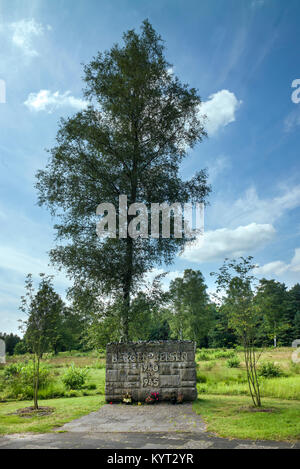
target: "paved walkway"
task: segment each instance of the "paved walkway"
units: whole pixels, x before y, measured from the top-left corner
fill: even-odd
[[[33,434],[11,435],[0,438],[0,449],[111,449],[211,449],[215,448],[242,449],[261,449],[300,448],[300,442],[295,445],[282,442],[235,440],[222,439],[205,432],[205,426],[201,418],[192,411],[192,404],[187,403],[179,406],[162,403],[156,406],[139,406],[105,405],[98,411],[64,425],[52,433],[42,434]]]

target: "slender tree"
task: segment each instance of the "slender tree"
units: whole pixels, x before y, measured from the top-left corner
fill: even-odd
[[[163,42],[146,19],[142,26],[140,35],[132,29],[123,35],[123,46],[115,45],[111,50],[98,54],[85,68],[85,96],[90,104],[87,109],[61,122],[56,145],[50,152],[50,158],[46,169],[37,173],[37,185],[40,204],[48,207],[59,218],[56,227],[58,244],[51,252],[52,261],[67,270],[69,276],[78,281],[91,282],[99,293],[114,295],[121,308],[121,322],[123,338],[129,339],[132,295],[136,292],[145,273],[163,261],[169,264],[177,252],[183,248],[186,238],[176,238],[171,230],[171,238],[129,237],[123,238],[123,233],[117,227],[116,238],[99,239],[95,233],[96,208],[101,202],[112,203],[116,209],[117,222],[124,213],[118,210],[120,195],[127,195],[127,204],[144,203],[150,212],[151,203],[204,202],[209,192],[205,170],[196,173],[191,180],[185,181],[179,177],[179,167],[188,150],[202,140],[205,133],[199,111],[201,100],[195,89],[181,83],[170,70],[171,65],[165,59]],[[128,226],[135,216],[126,214],[126,221]]]
[[[229,319],[228,323],[231,328],[235,330],[240,343],[243,346],[249,389],[254,406],[261,407],[261,398],[259,382],[257,372],[257,364],[261,354],[262,353],[257,351],[256,341],[261,318],[260,312],[255,303],[255,298],[253,285],[255,278],[251,273],[256,266],[252,262],[252,257],[250,256],[237,261],[225,259],[223,266],[219,269],[219,273],[210,274],[216,276],[217,292],[223,296],[219,299],[222,303],[223,311],[227,313]]]
[[[34,381],[33,385],[34,395],[34,408],[38,410],[38,396],[39,384],[40,362],[44,353],[52,348],[57,339],[58,332],[57,328],[59,316],[64,306],[60,296],[54,290],[52,283],[52,277],[40,273],[41,279],[38,290],[35,292],[33,284],[32,275],[28,274],[25,283],[26,295],[21,297],[21,303],[20,310],[28,316],[27,320],[23,321],[22,328],[25,333],[25,340],[29,349],[34,355]]]

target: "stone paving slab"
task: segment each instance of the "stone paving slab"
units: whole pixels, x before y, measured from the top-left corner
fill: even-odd
[[[73,421],[64,425],[61,429],[72,432],[135,432],[153,432],[158,433],[175,432],[182,432],[203,433],[205,430],[205,425],[200,416],[193,412],[192,404],[188,403],[180,405],[174,405],[166,403],[161,403],[158,405],[146,406],[128,405],[128,406],[120,404],[114,405],[104,405],[100,410]]]
[[[192,404],[172,405],[163,403],[156,406],[140,406],[106,405],[97,411],[66,424],[52,433],[40,434],[26,434],[8,435],[0,438],[0,449],[175,449],[180,450],[191,449],[300,449],[300,442],[295,443],[283,442],[239,440],[233,440],[217,437],[205,431],[205,426],[200,416],[193,413]]]

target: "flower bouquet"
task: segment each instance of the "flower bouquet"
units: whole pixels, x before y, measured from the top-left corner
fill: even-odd
[[[123,403],[127,404],[131,404],[132,402],[132,397],[130,393],[128,392],[124,394],[122,399]]]
[[[154,404],[159,401],[159,393],[155,392],[152,392],[146,397],[145,402],[148,404]]]

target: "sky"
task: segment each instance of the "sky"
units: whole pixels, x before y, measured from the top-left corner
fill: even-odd
[[[172,70],[181,80],[198,89],[203,102],[201,111],[207,115],[208,138],[191,151],[181,167],[182,178],[190,178],[198,170],[207,167],[212,190],[205,212],[205,232],[203,242],[187,248],[183,254],[175,259],[164,282],[181,275],[186,267],[203,271],[210,293],[215,289],[209,273],[220,268],[224,258],[252,255],[257,265],[256,273],[258,277],[274,278],[290,287],[300,280],[300,58],[299,54],[300,4],[297,0],[126,0],[0,0],[0,295],[0,332],[18,332],[20,296],[24,293],[24,278],[30,271],[36,280],[39,272],[54,273],[56,290],[63,295],[70,283],[63,272],[56,272],[49,264],[48,252],[54,245],[54,221],[46,209],[37,206],[37,194],[34,187],[36,171],[45,167],[48,157],[47,150],[54,145],[59,119],[74,114],[85,106],[82,90],[83,64],[87,63],[100,51],[110,49],[114,43],[121,42],[123,31],[139,27],[146,17],[165,41],[167,59],[173,66]],[[153,276],[162,271],[160,267],[151,272]]]

